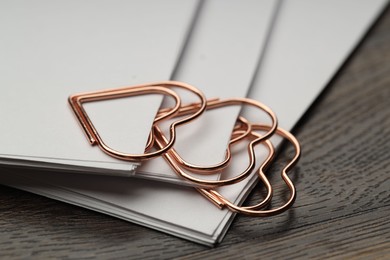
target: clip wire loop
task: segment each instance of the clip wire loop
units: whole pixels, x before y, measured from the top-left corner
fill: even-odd
[[[120,88],[82,93],[70,96],[68,100],[88,139],[92,145],[97,145],[106,153],[111,156],[122,160],[131,161],[139,161],[153,158],[165,153],[172,148],[176,139],[176,127],[186,123],[194,119],[202,114],[206,107],[206,99],[202,92],[190,85],[185,83],[173,81],[165,81],[154,83]],[[175,102],[175,106],[168,111],[164,115],[159,115],[155,118],[154,123],[171,118],[177,114],[181,105],[181,99],[176,93],[169,88],[178,87],[191,91],[199,97],[201,101],[199,108],[192,115],[172,123],[169,128],[170,138],[164,147],[160,147],[159,150],[142,154],[133,154],[120,152],[111,148],[103,141],[82,105],[82,103],[127,97],[139,95],[154,94],[161,94],[169,96],[173,98]]]
[[[291,207],[294,202],[296,198],[296,190],[294,184],[288,176],[287,172],[290,171],[297,162],[301,154],[301,151],[299,143],[293,135],[287,131],[281,128],[277,128],[276,134],[277,134],[287,139],[291,143],[292,143],[295,149],[295,155],[291,160],[282,170],[281,175],[283,180],[287,186],[290,191],[290,195],[288,200],[281,206],[273,209],[265,210],[259,210],[259,208],[263,207],[267,204],[267,200],[270,194],[270,190],[264,174],[263,169],[270,163],[263,163],[258,172],[259,177],[266,185],[268,192],[266,199],[262,202],[258,204],[251,206],[247,206],[245,207],[236,205],[227,199],[225,197],[215,190],[209,189],[198,189],[203,195],[209,199],[216,205],[221,209],[225,207],[234,212],[243,214],[251,216],[255,216],[262,217],[271,216],[279,214],[285,211]],[[252,125],[252,129],[256,130],[269,131],[270,127],[265,125]],[[272,196],[272,189],[271,194]]]
[[[168,82],[162,82],[167,84],[162,85],[167,88],[180,88],[193,93],[193,94],[197,95],[201,102],[193,103],[198,105],[189,113],[184,114],[180,114],[180,111],[183,107],[183,105],[180,105],[179,110],[172,116],[168,118],[163,119],[169,119],[169,118],[182,116],[191,114],[189,116],[181,119],[173,123],[177,125],[188,123],[198,117],[206,110],[207,106],[207,101],[203,93],[196,88],[188,84],[180,82],[174,81],[170,81]],[[156,118],[153,123],[153,126],[157,126],[157,123],[164,114],[171,111],[173,108],[163,108],[158,111]],[[154,141],[153,127],[149,135],[145,150],[146,151],[153,147]],[[159,113],[162,109],[165,113]]]
[[[171,156],[184,168],[193,172],[200,174],[204,174],[209,175],[215,173],[224,169],[228,166],[231,160],[231,145],[241,140],[247,136],[251,131],[249,123],[243,122],[247,119],[242,118],[241,123],[247,126],[246,132],[229,141],[228,147],[226,151],[225,159],[217,164],[206,166],[197,165],[190,163],[183,159],[177,151],[173,147],[171,150]],[[199,107],[200,103],[194,103],[183,106],[181,106],[176,116],[181,116],[189,114],[194,112]],[[217,98],[207,100],[206,111],[219,108],[228,105],[220,105],[220,102],[224,102]],[[161,115],[170,110],[168,109],[160,109],[157,115]],[[161,131],[158,127],[154,130],[157,131],[157,135],[162,136]],[[273,123],[277,121],[275,120]]]
[[[257,209],[262,208],[268,205],[271,201],[273,194],[273,189],[267,177],[264,172],[269,166],[271,164],[275,154],[275,150],[273,145],[269,140],[265,140],[263,143],[267,148],[269,153],[267,157],[261,164],[257,172],[258,176],[265,186],[267,193],[266,197],[262,201],[257,204],[250,206],[244,207],[242,208],[249,209]],[[213,195],[210,191],[204,188],[196,188],[198,192],[204,196],[208,199],[220,209],[223,209],[225,205],[223,201],[220,200],[218,196]],[[237,135],[240,135],[246,132],[242,130],[242,126],[238,126],[233,130],[232,138]],[[250,135],[257,137],[260,135],[252,131]],[[241,121],[245,118],[241,117],[240,116],[239,121]]]
[[[188,168],[188,164],[185,163],[173,148],[163,155],[165,159],[177,174],[189,182],[202,187],[215,187],[229,185],[236,183],[248,177],[255,167],[256,161],[254,147],[268,138],[273,135],[277,128],[277,119],[275,114],[268,107],[257,101],[245,98],[229,98],[231,99],[209,101],[207,107],[212,109],[232,105],[239,105],[243,104],[247,105],[251,105],[264,111],[271,117],[272,123],[265,134],[256,138],[250,142],[247,148],[249,156],[249,163],[247,168],[241,173],[233,177],[228,179],[212,181],[213,180],[205,180],[194,177],[187,173],[181,168]],[[155,126],[154,129],[154,133],[157,145],[160,149],[166,145],[168,141],[159,128]],[[227,156],[225,162],[231,158],[230,145],[246,136],[244,132],[243,134],[235,138],[229,143]],[[189,107],[184,111],[191,112],[193,108]],[[246,119],[242,119],[241,122],[247,122]],[[214,171],[216,169],[211,166]]]

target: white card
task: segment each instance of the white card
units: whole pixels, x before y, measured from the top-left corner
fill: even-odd
[[[85,1],[15,0],[5,0],[0,2],[0,69],[2,73],[0,84],[2,92],[0,96],[0,156],[5,164],[12,163],[15,159],[19,159],[18,163],[32,166],[60,168],[67,170],[80,166],[121,170],[126,174],[133,169],[134,164],[109,157],[96,147],[90,146],[68,104],[67,98],[70,94],[125,86],[169,79],[177,62],[197,8],[198,0],[183,1],[177,0],[160,1],[156,0],[123,1],[93,0]],[[114,113],[119,112],[113,116],[111,110],[107,116],[105,102],[87,105],[89,109],[96,110],[92,119],[100,125],[103,137],[107,136],[106,125],[112,123],[107,118],[121,117],[129,120],[116,120],[122,124],[115,130],[132,142],[123,142],[123,138],[110,138],[113,148],[124,143],[127,152],[142,154],[144,149],[154,116],[162,100],[161,96],[154,95],[114,100],[110,104],[116,104]]]

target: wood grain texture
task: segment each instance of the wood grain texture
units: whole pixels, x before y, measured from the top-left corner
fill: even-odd
[[[215,248],[209,248],[94,212],[3,186],[0,190],[0,257],[5,259],[36,258],[139,258],[162,259],[180,258],[187,259],[222,258],[226,259],[241,257],[246,259],[271,258],[275,259],[306,258],[355,258],[359,259],[376,258],[390,259],[390,28],[390,11],[387,10],[349,60],[299,124],[295,132],[302,145],[303,155],[298,167],[292,175],[298,191],[298,198],[292,209],[281,215],[269,218],[237,217],[223,242]],[[277,173],[289,153],[288,147],[278,158],[278,163],[269,172],[276,187],[281,187]],[[248,203],[261,197],[261,193],[254,193],[248,199]],[[282,198],[285,192],[282,188],[275,196]]]

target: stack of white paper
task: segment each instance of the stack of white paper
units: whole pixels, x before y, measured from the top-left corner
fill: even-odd
[[[72,112],[67,103],[68,96],[74,93],[111,88],[169,79],[181,54],[188,33],[194,20],[199,3],[195,0],[186,1],[170,0],[162,2],[154,0],[141,1],[118,1],[114,4],[109,0],[89,1],[58,1],[42,0],[34,1],[22,0],[18,1],[6,0],[0,2],[0,48],[1,54],[0,69],[2,73],[0,84],[3,91],[0,97],[0,117],[2,121],[0,129],[0,159],[3,164],[21,165],[68,170],[101,172],[106,174],[111,170],[127,175],[131,174],[135,165],[106,156],[100,150],[90,146],[79,127]],[[143,153],[153,119],[162,99],[159,95],[140,97],[88,104],[87,110],[104,138],[109,138],[109,143],[135,153]],[[112,124],[116,125],[114,134],[107,134]]]
[[[282,127],[290,130],[327,83],[353,49],[386,4],[385,0],[366,1],[362,0],[324,1],[295,0],[279,3],[248,1],[247,5],[262,5],[265,17],[261,19],[256,18],[254,7],[249,10],[235,6],[236,14],[243,10],[248,13],[241,22],[247,26],[241,30],[232,24],[226,29],[229,33],[221,32],[221,38],[230,36],[230,32],[242,32],[245,39],[257,42],[254,46],[246,42],[244,47],[222,47],[232,53],[230,57],[219,57],[226,63],[240,60],[240,48],[245,58],[241,60],[242,65],[236,67],[218,62],[218,54],[214,58],[212,54],[222,50],[215,49],[203,38],[213,32],[213,26],[205,26],[215,22],[212,18],[223,3],[231,8],[239,1],[207,1],[198,10],[195,1],[188,4],[173,3],[188,11],[182,18],[191,34],[187,40],[182,39],[181,44],[187,44],[183,52],[179,51],[181,45],[177,35],[175,49],[182,54],[176,69],[171,64],[174,79],[188,79],[189,83],[206,85],[204,92],[223,96],[232,94],[244,95],[251,86],[249,97],[261,101],[271,107],[278,115]],[[1,183],[95,210],[201,243],[212,245],[222,239],[233,217],[232,212],[218,209],[193,189],[188,187],[123,177],[98,176],[52,172],[6,170],[0,176]],[[1,151],[4,163],[29,165],[38,162],[41,168],[45,154],[34,154],[34,142],[28,140],[25,154],[20,144],[11,149],[12,141],[18,145],[17,140],[27,138],[25,131],[11,133],[10,129],[24,125],[35,126],[39,133],[39,122],[45,135],[57,134],[45,118],[61,121],[69,111],[56,118],[48,114],[42,104],[29,99],[34,93],[30,93],[21,84],[39,75],[39,68],[28,62],[24,64],[19,56],[28,57],[29,53],[16,55],[18,48],[11,45],[9,41],[0,41],[0,50],[9,49],[7,60],[11,68],[6,67],[4,60],[0,61],[1,68],[9,74],[1,84],[5,93],[10,85],[22,92],[22,102],[18,97],[18,92],[12,90],[2,102],[1,117],[8,124],[1,129],[2,139],[8,150]],[[224,117],[212,118],[213,122],[218,120],[228,129],[219,129],[223,135],[216,142],[215,157],[206,162],[201,160],[199,156],[189,151],[183,143],[188,142],[189,136],[178,140],[178,150],[198,163],[212,163],[223,158],[229,136],[238,111],[233,109]],[[249,178],[243,182],[219,189],[221,193],[236,203],[242,202],[256,178]],[[168,168],[157,171],[162,162],[143,166],[144,176],[170,180],[176,179]],[[77,157],[72,157],[67,166],[82,166],[115,169],[108,164],[125,164],[102,159],[98,164],[77,163]],[[223,173],[225,178],[245,168],[246,156],[240,153],[229,171]],[[67,84],[73,83],[63,75],[57,78],[59,72],[54,69],[49,74],[55,75],[35,82],[51,85],[63,80]],[[71,132],[78,137],[78,143],[87,144],[77,124],[61,125],[65,129],[72,128]],[[8,34],[6,39],[18,36],[22,32],[10,28],[11,17],[6,17],[7,24],[0,23]],[[146,97],[138,103],[159,104],[161,97]],[[150,115],[149,128],[158,105],[149,108],[145,106],[142,111]],[[265,22],[270,30],[268,41],[264,37],[268,35],[267,29],[255,23],[252,30],[248,30],[251,22]],[[47,162],[59,165],[62,157],[49,154]],[[104,85],[93,82],[85,81],[85,85],[97,90]],[[43,144],[41,150],[55,153],[51,143]],[[102,76],[102,83],[111,83],[113,75]],[[203,71],[203,63],[214,69],[210,75]],[[51,94],[59,91],[43,88],[42,93]],[[241,86],[237,88],[224,88],[230,82]],[[96,148],[91,148],[85,153],[102,153]],[[254,116],[253,112],[246,109],[242,112],[249,117]],[[192,128],[184,128],[179,133],[185,136]],[[75,80],[73,92],[83,84]],[[223,25],[215,23],[216,31],[223,30]],[[190,15],[196,16],[192,31]],[[233,70],[226,76],[223,72],[224,68]],[[185,28],[179,29],[181,37],[185,34]],[[198,122],[197,129],[208,122]],[[17,74],[25,75],[25,79],[18,79]],[[230,80],[225,82],[219,78],[225,76]],[[225,85],[214,88],[220,81]],[[131,115],[130,119],[138,119],[137,115]],[[38,48],[41,43],[32,41]],[[84,77],[80,66],[79,76]],[[219,13],[222,20],[226,13]],[[102,109],[97,106],[90,111]],[[150,78],[160,80],[151,74]],[[31,118],[25,118],[28,111]],[[274,23],[272,16],[277,13]],[[44,27],[43,34],[49,29]],[[28,69],[34,69],[31,75]],[[222,69],[215,69],[218,64]],[[197,131],[192,138],[197,138]],[[9,8],[14,6],[7,2]],[[237,40],[236,44],[244,43]],[[23,104],[28,108],[23,110]],[[97,119],[101,113],[96,113]],[[61,143],[67,143],[64,138]],[[117,82],[122,85],[127,83]]]

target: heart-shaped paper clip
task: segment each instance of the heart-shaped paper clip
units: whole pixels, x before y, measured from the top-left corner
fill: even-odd
[[[206,109],[206,100],[202,92],[195,88],[187,84],[173,81],[167,81],[148,84],[105,90],[76,94],[69,97],[69,102],[74,112],[89,140],[92,145],[98,145],[101,149],[103,151],[109,155],[122,160],[131,161],[138,161],[153,158],[167,152],[174,144],[176,137],[176,127],[185,123],[199,116]],[[170,139],[163,148],[161,146],[159,150],[142,154],[133,154],[120,152],[113,149],[106,145],[88,116],[82,105],[84,103],[88,102],[106,100],[132,96],[151,94],[162,94],[170,96],[175,100],[176,105],[163,115],[158,115],[154,121],[155,124],[160,121],[166,119],[171,118],[177,114],[181,104],[180,98],[175,92],[169,89],[173,87],[179,87],[187,89],[193,92],[200,98],[201,102],[198,110],[194,113],[187,117],[172,123],[169,128],[170,132]]]
[[[193,172],[201,174],[205,174],[209,175],[217,172],[222,170],[228,166],[230,162],[231,158],[231,145],[241,140],[247,136],[251,131],[250,124],[243,121],[247,120],[243,118],[241,122],[246,128],[245,132],[237,136],[230,140],[228,147],[226,151],[225,159],[221,162],[213,165],[206,166],[196,165],[188,162],[183,159],[173,147],[172,150],[172,154],[175,160],[179,163],[185,168]],[[185,105],[180,107],[179,111],[176,116],[181,116],[193,113],[200,107],[200,103],[190,103],[192,104]],[[211,110],[217,108],[216,104],[220,101],[217,97],[213,99],[207,99],[207,105],[206,110]],[[162,115],[170,110],[168,109],[160,109],[157,115]],[[154,129],[156,130],[158,136],[161,131],[158,127]],[[152,144],[148,141],[148,147]]]
[[[209,189],[200,189],[202,194],[206,196],[210,200],[221,209],[225,207],[234,212],[240,213],[252,216],[258,216],[262,217],[276,215],[281,213],[285,211],[291,207],[295,200],[296,196],[296,190],[294,185],[288,176],[287,172],[291,170],[292,168],[297,162],[300,156],[301,152],[300,146],[298,141],[292,134],[285,130],[281,128],[277,128],[276,133],[281,136],[285,138],[292,143],[295,149],[295,155],[291,160],[282,170],[281,176],[288,187],[290,191],[290,195],[288,200],[281,206],[273,209],[265,210],[258,209],[262,207],[267,204],[262,202],[252,206],[245,207],[236,205],[225,197],[215,190]],[[252,129],[257,130],[265,131],[269,131],[270,126],[262,125],[252,125]],[[265,176],[263,170],[264,167],[261,167],[258,173],[260,178],[264,181],[263,176]]]
[[[185,113],[180,112],[189,105],[183,106],[182,104],[179,109],[175,114],[175,117],[190,115],[190,116],[181,119],[176,121],[175,124],[178,125],[186,123],[200,116],[204,112],[207,107],[207,101],[203,93],[196,88],[188,84],[180,82],[174,81],[170,81],[166,82],[162,82],[162,86],[168,88],[180,88],[185,90],[191,92],[199,97],[200,102],[196,102],[197,106],[189,112]],[[158,111],[156,118],[153,125],[155,127],[162,116],[167,112],[171,112],[172,108],[163,108]],[[153,147],[154,141],[154,135],[153,128],[149,135],[145,150],[146,151]]]
[[[275,154],[274,146],[272,144],[270,140],[266,140],[261,144],[265,145],[268,150],[268,155],[266,159],[261,163],[257,172],[258,177],[264,185],[267,191],[265,198],[260,202],[254,205],[242,208],[249,209],[257,209],[262,208],[268,205],[271,201],[273,194],[273,189],[267,177],[264,173],[265,171],[271,164]],[[261,135],[253,131],[246,135],[246,131],[247,127],[245,126],[243,127],[244,124],[240,124],[244,121],[247,125],[249,122],[243,117],[239,117],[234,130],[233,131],[232,138],[235,138],[236,136],[240,136],[244,134],[249,137],[257,138]],[[214,204],[221,209],[225,206],[223,202],[216,196],[211,193],[208,189],[202,188],[197,188],[197,190]],[[240,125],[237,125],[238,122]]]
[[[184,171],[181,167],[188,168],[188,165],[184,164],[181,158],[173,148],[163,155],[166,160],[178,175],[193,184],[204,187],[215,187],[233,184],[242,180],[248,176],[253,171],[256,162],[255,159],[254,146],[270,137],[277,130],[277,119],[272,110],[258,101],[246,98],[231,98],[229,99],[212,101],[208,102],[208,106],[214,108],[232,105],[240,105],[244,104],[253,106],[267,113],[272,118],[272,124],[265,134],[251,141],[248,146],[249,164],[247,168],[240,174],[228,179],[212,181],[213,180],[205,180],[194,177]],[[167,140],[159,128],[155,126],[155,136],[156,142],[159,148],[166,146]],[[188,111],[192,111],[189,107]]]

